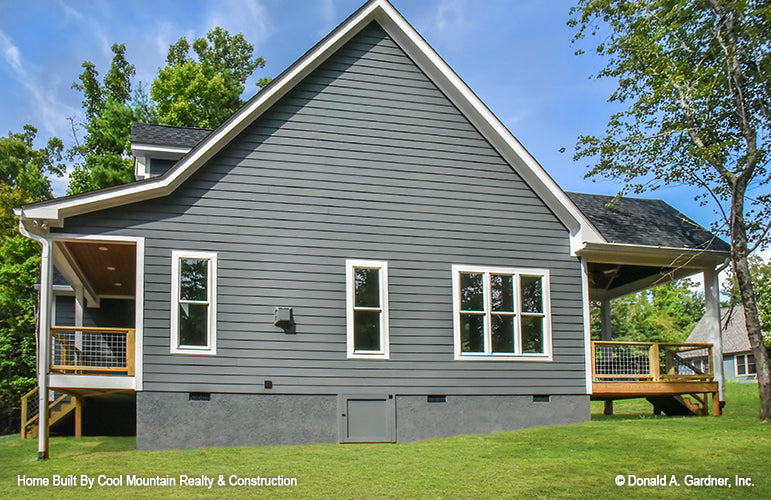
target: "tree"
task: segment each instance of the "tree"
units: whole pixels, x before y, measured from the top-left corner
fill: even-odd
[[[684,342],[704,313],[704,297],[699,293],[693,291],[693,283],[686,279],[669,283],[611,301],[611,320],[614,340],[644,342]],[[599,305],[592,308],[592,337],[599,340],[601,323]]]
[[[568,24],[578,29],[573,42],[602,31],[596,53],[608,57],[607,65],[597,76],[617,79],[618,86],[609,99],[627,108],[611,116],[603,136],[579,136],[575,159],[591,159],[589,176],[607,176],[625,181],[627,191],[642,192],[675,182],[698,188],[701,202],[715,201],[722,217],[722,228],[731,238],[731,258],[745,311],[748,334],[757,363],[762,420],[771,419],[771,378],[768,353],[763,345],[757,306],[747,258],[756,247],[767,245],[771,214],[771,197],[767,194],[748,199],[748,190],[769,183],[769,151],[771,106],[771,8],[768,0],[578,0]]]
[[[767,263],[760,257],[752,254],[749,258],[749,267],[752,278],[761,327],[764,334],[764,343],[767,348],[771,350],[771,259]],[[726,282],[723,288],[723,293],[729,297],[728,306],[741,304],[741,295],[736,278],[732,274]]]
[[[88,61],[83,63],[84,72],[79,76],[80,83],[73,84],[73,88],[82,91],[84,98],[82,102],[86,117],[85,128],[87,133],[83,144],[79,144],[70,151],[70,156],[82,158],[81,162],[77,163],[70,177],[69,194],[89,191],[133,181],[133,162],[128,156],[130,149],[130,132],[135,113],[129,104],[131,99],[131,79],[135,73],[135,67],[128,63],[125,57],[126,48],[124,44],[115,44],[111,47],[114,54],[111,66],[100,85],[98,78],[99,74],[94,65]]]
[[[264,59],[253,56],[254,46],[246,41],[242,33],[231,36],[227,30],[217,27],[207,33],[206,38],[198,38],[191,44],[197,60],[189,54],[191,46],[184,36],[169,48],[166,67],[159,70],[158,76],[151,86],[151,96],[157,104],[156,109],[159,123],[172,125],[214,128],[235,112],[243,103],[240,97],[244,90],[246,80],[256,68],[264,67]],[[269,80],[263,79],[257,83],[263,87]]]
[[[19,429],[19,397],[35,386],[35,336],[37,292],[33,289],[39,273],[40,251],[35,243],[19,234],[17,228],[18,221],[12,209],[28,203],[48,199],[52,196],[49,176],[62,176],[66,166],[61,163],[63,148],[62,140],[51,138],[43,149],[36,150],[33,144],[38,130],[30,125],[25,125],[22,133],[9,133],[7,137],[0,138],[0,434]]]

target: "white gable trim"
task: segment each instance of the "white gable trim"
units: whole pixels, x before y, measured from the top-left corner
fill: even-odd
[[[164,175],[142,182],[27,206],[17,211],[22,221],[38,221],[27,228],[31,231],[40,232],[40,227],[62,227],[64,218],[166,195],[174,190],[216,153],[311,72],[373,20],[377,21],[383,28],[464,114],[544,201],[570,231],[571,239],[571,253],[575,254],[587,242],[605,242],[602,237],[546,172],[484,104],[387,0],[372,0],[363,6],[247,103]]]

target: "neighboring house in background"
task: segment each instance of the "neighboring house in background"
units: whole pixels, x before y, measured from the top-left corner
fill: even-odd
[[[757,381],[757,375],[755,361],[751,348],[746,328],[744,310],[743,306],[735,306],[721,309],[721,319],[723,350],[723,365],[725,381],[752,382]],[[686,343],[702,343],[707,342],[708,334],[703,318],[695,327],[687,339]],[[695,358],[697,363],[701,365],[705,363],[705,358]]]
[[[402,441],[587,421],[592,383],[589,302],[628,294],[666,280],[702,272],[709,276],[728,257],[727,245],[662,202],[624,201],[609,209],[602,197],[564,193],[501,123],[387,1],[369,1],[214,131],[135,124],[132,133],[138,182],[27,206],[17,211],[25,232],[42,244],[40,356],[41,385],[90,398],[121,393],[135,405],[138,449],[286,443]],[[54,325],[51,313],[53,268],[58,269],[73,289],[75,313],[70,325]],[[85,319],[121,300],[130,302],[134,314],[129,323],[85,331]],[[110,346],[120,366],[93,364],[91,345]],[[620,229],[635,224],[645,226],[626,233]],[[640,206],[658,210],[653,218]],[[603,221],[622,216],[624,223]]]

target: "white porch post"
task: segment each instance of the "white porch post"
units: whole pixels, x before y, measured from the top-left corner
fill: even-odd
[[[75,285],[75,310],[74,327],[83,326],[84,304],[85,299],[84,296],[83,286],[80,284]],[[83,331],[75,331],[75,340],[76,353],[83,353]],[[81,360],[77,358],[76,364],[81,364]]]
[[[715,269],[710,268],[703,271],[705,291],[705,313],[704,318],[705,324],[708,334],[708,342],[713,344],[712,355],[713,353],[713,361],[714,379],[718,382],[719,388],[719,401],[725,402],[723,370],[723,351],[720,318],[719,285],[718,275]]]
[[[39,314],[38,351],[37,367],[38,373],[39,398],[38,415],[38,459],[47,459],[49,455],[49,418],[48,377],[51,347],[50,326],[51,317],[52,263],[52,245],[46,238],[35,238],[42,245],[41,258],[41,268]]]

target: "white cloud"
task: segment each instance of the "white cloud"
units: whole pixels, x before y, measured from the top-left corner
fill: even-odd
[[[322,0],[319,4],[323,21],[323,28],[319,30],[318,34],[323,37],[334,27],[335,23],[335,9],[334,0]]]
[[[36,121],[47,135],[62,135],[67,130],[64,117],[77,115],[77,110],[59,101],[54,91],[58,86],[59,79],[54,75],[46,74],[45,81],[40,81],[35,75],[39,72],[31,72],[26,68],[26,64],[18,48],[4,32],[0,31],[0,44],[2,44],[2,55],[12,70],[14,78],[25,88],[31,97],[33,115],[40,121]]]
[[[7,63],[10,65],[14,72],[19,73],[23,71],[21,63],[21,57],[18,48],[13,43],[11,39],[4,33],[0,30],[0,46],[2,46],[2,50],[3,56]]]
[[[442,37],[457,38],[459,31],[464,31],[467,25],[467,21],[470,17],[466,11],[466,0],[441,0],[437,8],[433,10],[428,20],[428,30]]]
[[[84,19],[84,15],[79,11],[74,8],[66,2],[60,0],[58,3],[60,7],[68,17],[71,17],[80,20]]]
[[[232,2],[220,2],[212,3],[212,8],[205,13],[202,33],[195,35],[198,37],[202,36],[207,32],[215,27],[220,26],[232,34],[243,33],[246,39],[257,48],[274,32],[266,7],[259,0],[247,0]]]

